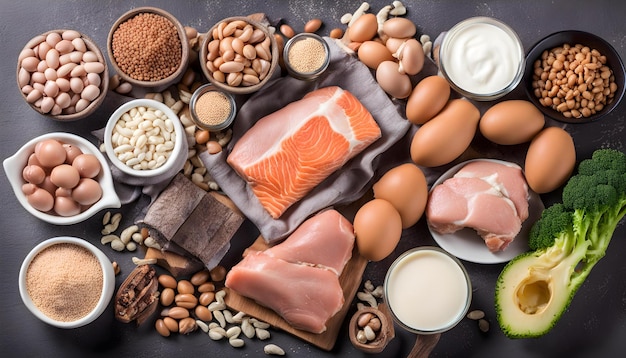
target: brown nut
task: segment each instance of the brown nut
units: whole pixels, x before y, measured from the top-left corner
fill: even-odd
[[[210,274],[212,281],[217,282],[223,281],[226,275],[226,269],[222,266],[218,265],[210,271]]]
[[[210,282],[206,282],[198,287],[198,292],[203,293],[209,292],[213,292],[215,291],[215,287],[214,283]]]
[[[173,276],[165,274],[163,274],[158,277],[158,281],[163,287],[168,288],[176,289],[177,288],[177,284],[176,280]]]
[[[188,293],[180,293],[175,296],[175,297],[174,301],[178,307],[183,307],[187,309],[193,309],[197,306],[198,302],[198,298],[193,295],[194,294]]]
[[[179,327],[178,323],[179,322],[174,319],[170,317],[163,317],[162,319],[165,325],[171,333],[172,332],[178,332]]]
[[[198,301],[200,305],[207,306],[214,300],[215,296],[215,292],[211,291],[207,291],[209,292],[204,292],[200,294]]]
[[[210,272],[207,270],[203,270],[196,273],[190,278],[190,282],[195,286],[199,286],[207,282],[210,277]]]
[[[199,305],[195,307],[194,313],[196,317],[197,318],[203,321],[208,322],[212,320],[212,314],[210,310],[209,310],[207,306],[205,306]]]
[[[189,310],[183,307],[175,306],[169,309],[167,315],[172,318],[178,320],[189,317]]]
[[[193,294],[195,291],[195,289],[191,282],[187,280],[179,280],[177,286],[177,292],[181,294],[187,293],[188,294]]]
[[[156,270],[150,265],[139,265],[128,276],[118,289],[115,299],[115,317],[120,321],[126,323],[136,320],[138,325],[142,323],[156,310],[158,303],[158,282],[156,278]]]
[[[176,295],[174,290],[171,288],[164,288],[161,292],[160,297],[160,301],[161,305],[166,307],[171,305],[174,301]]]
[[[179,322],[179,333],[182,334],[188,334],[196,330],[197,329],[197,325],[195,319],[191,317],[185,317],[187,318],[182,318]]]

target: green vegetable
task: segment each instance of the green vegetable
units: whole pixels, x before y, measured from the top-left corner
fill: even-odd
[[[517,256],[505,266],[496,283],[495,299],[497,318],[502,331],[510,338],[523,338],[538,337],[547,333],[553,328],[569,305],[574,295],[583,283],[595,265],[604,255],[617,225],[626,213],[626,154],[612,149],[599,149],[594,152],[591,159],[583,160],[578,167],[578,173],[570,178],[563,189],[562,202],[553,205],[544,210],[540,218],[533,226],[530,232],[529,245],[532,251]]]

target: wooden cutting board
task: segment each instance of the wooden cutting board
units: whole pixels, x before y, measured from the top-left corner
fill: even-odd
[[[340,311],[330,318],[326,324],[327,330],[320,334],[313,333],[296,329],[291,326],[282,318],[272,310],[258,304],[254,301],[226,288],[227,292],[225,299],[225,304],[233,310],[242,311],[251,316],[268,323],[272,326],[287,332],[308,342],[320,348],[328,351],[333,348],[338,336],[338,334],[351,303],[361,283],[363,273],[367,264],[367,260],[360,255],[355,247],[351,258],[347,263],[339,279],[344,295],[344,303]],[[248,250],[263,250],[268,248],[263,238],[259,237],[251,246]]]

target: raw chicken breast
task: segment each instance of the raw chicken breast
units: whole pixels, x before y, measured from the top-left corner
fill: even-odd
[[[523,222],[528,216],[528,187],[519,167],[514,165],[508,165],[487,161],[475,161],[467,164],[453,177],[446,180],[431,191],[427,205],[426,212],[428,224],[432,229],[442,234],[449,234],[467,227],[475,230],[483,239],[489,250],[493,252],[504,250],[515,238],[520,231]]]
[[[249,184],[253,192],[263,206],[273,218],[278,218],[292,205],[303,197],[321,182],[381,136],[381,130],[367,109],[350,93],[338,87],[334,86],[319,89],[309,93],[304,98],[262,118],[242,136],[226,160],[236,172]]]
[[[351,257],[355,238],[352,224],[337,211],[331,209],[318,214],[302,224],[283,242],[265,251],[269,255],[293,263],[314,265],[318,267],[330,270],[338,276],[340,276],[345,265]]]
[[[340,310],[344,302],[343,291],[339,281],[339,276],[350,258],[354,247],[354,235],[352,224],[338,212],[331,209],[316,215],[306,221],[283,242],[269,249],[262,251],[249,251],[243,259],[229,271],[224,285],[244,296],[253,299],[258,303],[273,310],[295,328],[315,333],[320,333],[326,330],[326,322]]]
[[[466,165],[453,176],[456,177],[477,177],[489,182],[493,186],[499,190],[504,196],[509,198],[514,203],[519,217],[522,222],[528,218],[528,201],[529,199],[528,186],[520,166],[510,163],[505,164],[488,161],[473,161]]]
[[[323,333],[326,329],[325,322],[340,310],[344,302],[343,293],[337,275],[331,271],[305,265],[293,264],[281,259],[270,256],[263,251],[255,251],[245,256],[243,260],[231,269],[227,276],[225,285],[243,295],[256,301],[260,304],[273,310],[295,328],[315,333]]]

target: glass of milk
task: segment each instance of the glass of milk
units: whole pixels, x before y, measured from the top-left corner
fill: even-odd
[[[470,306],[472,294],[471,282],[467,272],[459,260],[438,247],[422,246],[407,251],[399,256],[389,268],[384,281],[384,297],[395,321],[410,332],[421,334],[435,334],[444,332],[456,326],[466,314]]]

